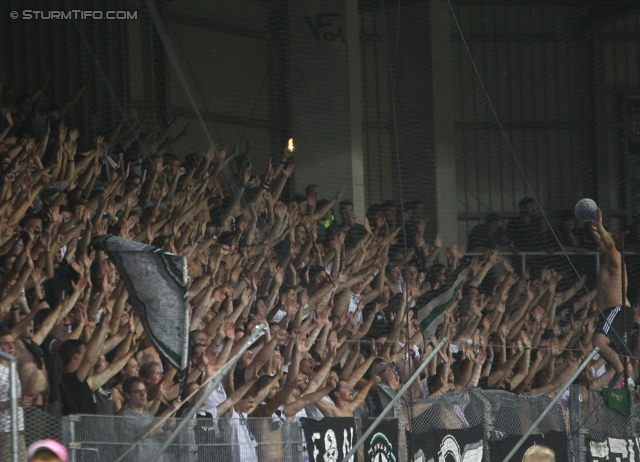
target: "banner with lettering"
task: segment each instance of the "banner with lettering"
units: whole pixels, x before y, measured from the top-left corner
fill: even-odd
[[[603,441],[597,441],[588,439],[588,462],[606,462],[610,461],[623,462],[634,462],[640,460],[640,442],[637,438],[631,439],[625,439],[608,437]]]
[[[389,420],[383,420],[367,438],[364,444],[364,462],[399,462],[398,439],[398,419],[391,419]],[[364,421],[365,428],[361,431],[364,433],[376,419],[369,418]]]
[[[310,462],[341,462],[357,441],[355,419],[346,417],[334,418],[336,417],[327,417],[318,421],[313,419],[305,418],[301,419]],[[348,462],[357,462],[357,457],[354,455]]]
[[[424,462],[453,461],[476,462],[482,462],[483,458],[483,446],[484,432],[482,424],[468,428],[455,430],[439,429],[433,429],[428,432],[422,433],[413,433],[407,432],[407,443],[410,449],[409,455],[411,460]]]

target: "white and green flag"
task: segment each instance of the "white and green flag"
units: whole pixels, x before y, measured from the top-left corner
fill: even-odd
[[[95,249],[105,251],[116,268],[127,289],[130,302],[141,321],[147,334],[154,345],[169,362],[180,370],[186,369],[187,363],[188,337],[190,324],[188,304],[187,266],[185,257],[172,254],[148,245],[104,234],[93,239],[92,243]]]
[[[434,336],[437,329],[444,319],[445,312],[458,292],[462,288],[462,284],[469,270],[465,269],[460,272],[454,284],[449,289],[432,300],[426,305],[417,309],[417,318],[425,339],[430,339]]]

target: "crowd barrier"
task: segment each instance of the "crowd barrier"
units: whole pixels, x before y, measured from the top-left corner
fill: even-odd
[[[398,462],[417,461],[428,462],[433,454],[442,453],[453,440],[458,445],[459,455],[452,460],[501,461],[551,401],[546,395],[517,396],[509,392],[465,389],[447,395],[423,399],[405,400],[393,410],[398,423],[399,451]],[[628,418],[607,405],[600,389],[587,389],[574,385],[534,430],[521,452],[525,451],[533,444],[545,444],[556,451],[557,461],[571,461],[640,460],[640,405],[633,404]],[[125,461],[143,462],[154,455],[178,424],[178,419],[168,419],[157,432],[134,446],[142,437],[142,428],[148,428],[154,421],[140,423],[131,418],[115,416],[77,415],[58,419],[39,409],[25,408],[25,444],[47,437],[62,440],[69,448],[72,462]],[[295,420],[285,424],[272,418],[249,418],[237,423],[228,419],[192,420],[165,452],[161,460],[165,462],[200,461],[234,461],[242,451],[225,438],[232,424],[245,425],[255,440],[244,442],[254,447],[260,462],[303,462],[306,448],[302,422]],[[355,442],[362,433],[364,419],[357,416]],[[361,447],[357,461],[368,461]],[[522,454],[515,456],[512,460],[522,461]],[[11,460],[6,453],[0,460]]]

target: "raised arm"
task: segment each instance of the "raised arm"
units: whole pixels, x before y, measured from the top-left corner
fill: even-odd
[[[598,207],[595,218],[591,220],[591,230],[597,242],[603,244],[607,261],[615,268],[619,268],[621,263],[620,254],[616,248],[615,242],[609,232],[604,227],[602,221],[602,210]]]
[[[75,374],[80,382],[84,382],[89,376],[100,354],[106,336],[111,333],[110,324],[111,313],[107,312],[103,317],[101,323],[95,330],[89,342],[86,347],[86,351],[81,364]]]

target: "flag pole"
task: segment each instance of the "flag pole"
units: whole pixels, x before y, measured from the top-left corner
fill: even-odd
[[[212,389],[218,386],[231,369],[243,356],[245,351],[262,336],[267,332],[268,328],[266,324],[261,322],[233,358],[225,364],[222,370],[212,377],[194,392],[194,394],[204,386],[208,384],[208,388]],[[181,422],[157,453],[153,457],[148,459],[149,462],[159,460],[163,453],[175,439],[183,428],[186,426],[198,410],[210,395],[205,392],[192,407],[187,411],[186,415],[181,418]]]
[[[623,320],[623,341],[625,349],[623,360],[623,367],[624,387],[628,388],[628,373],[629,351],[628,343],[627,322],[626,291],[626,277],[625,254],[625,235],[624,231],[620,231],[621,247],[621,275],[622,297],[621,297]]]
[[[182,255],[183,271],[183,281],[185,288],[184,301],[185,317],[184,321],[187,331],[187,335],[184,336],[183,343],[183,348],[181,358],[181,367],[180,390],[180,394],[181,396],[185,387],[188,375],[189,347],[189,336],[191,321],[188,299],[188,269],[186,256]]]
[[[231,369],[242,357],[245,351],[259,338],[266,333],[268,327],[262,322],[247,339],[238,352],[225,365],[220,371],[210,378],[205,381],[200,387],[189,395],[185,400],[185,402],[196,394],[205,386],[209,385],[213,387],[217,386]],[[182,421],[162,447],[149,461],[154,461],[159,459],[163,453],[184,427],[195,413],[209,396],[205,393],[188,411],[186,416],[182,419]],[[160,420],[156,425],[134,444],[121,456],[115,462],[120,461],[163,424],[167,420],[173,415],[174,411]]]

